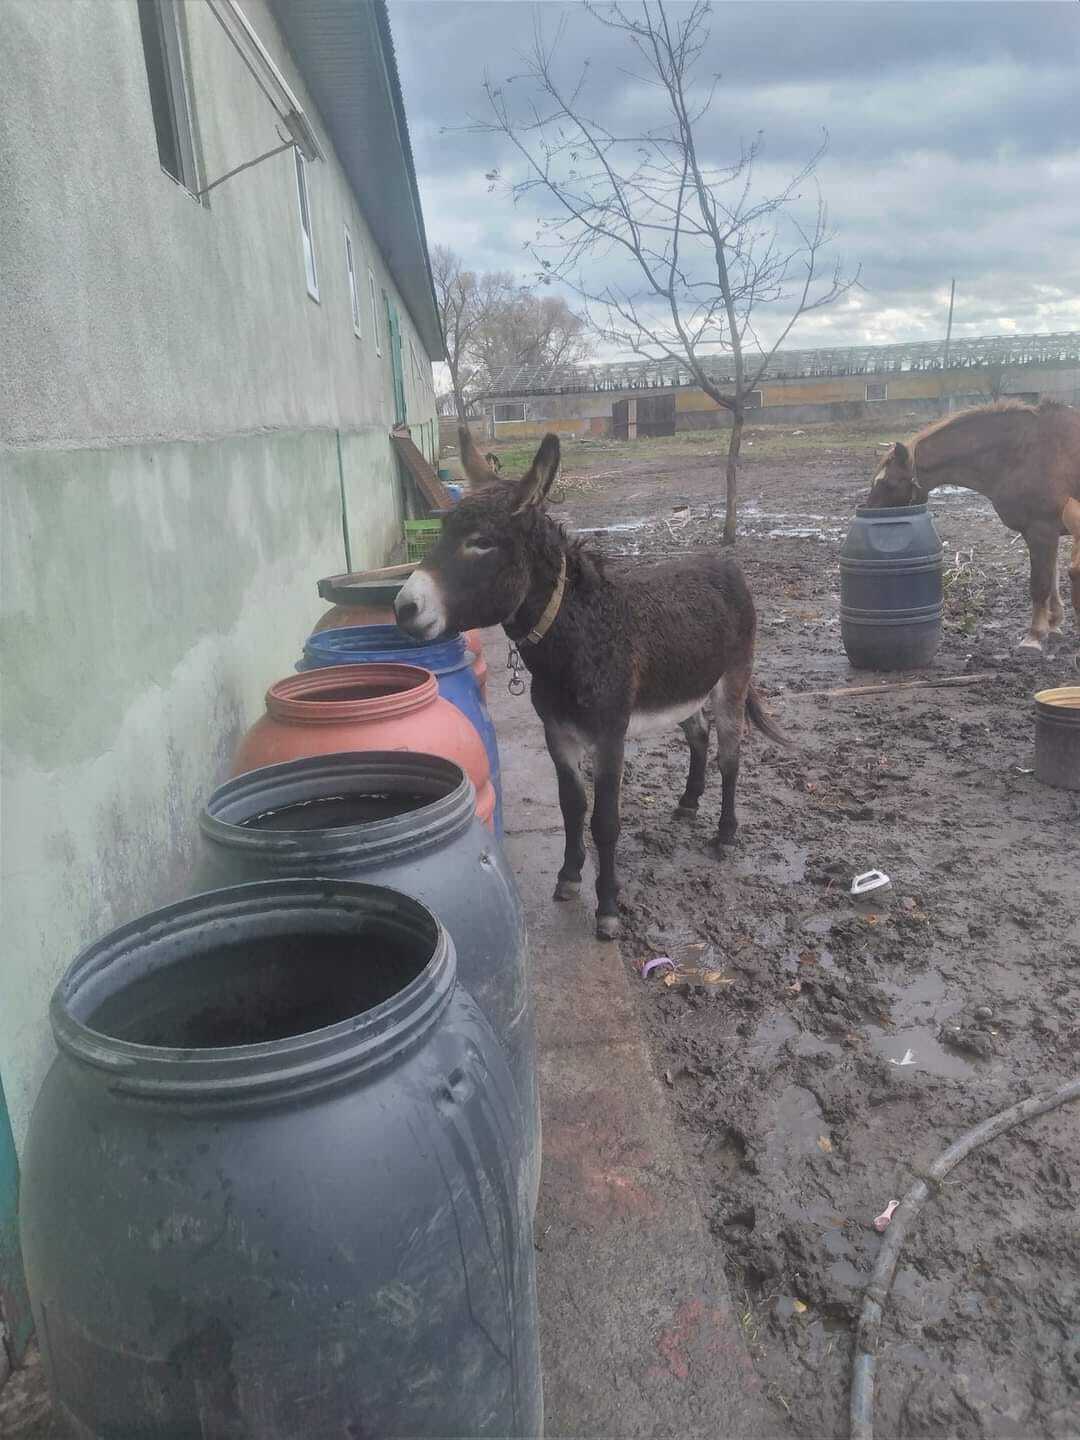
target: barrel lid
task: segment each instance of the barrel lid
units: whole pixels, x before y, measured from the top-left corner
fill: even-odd
[[[889,520],[927,513],[928,509],[927,501],[917,504],[902,506],[877,506],[857,505],[855,513],[857,518],[864,519],[878,518],[884,520]]]
[[[1034,694],[1035,702],[1045,706],[1057,708],[1073,708],[1080,709],[1080,686],[1065,686],[1038,691]]]
[[[416,567],[413,562],[372,570],[341,573],[321,578],[316,585],[319,596],[333,604],[348,605],[377,604],[391,604]]]

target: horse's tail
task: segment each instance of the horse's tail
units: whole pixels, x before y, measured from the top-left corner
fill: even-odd
[[[773,722],[763,707],[760,696],[752,681],[747,691],[746,708],[750,720],[759,731],[778,744],[790,746],[791,742]]]

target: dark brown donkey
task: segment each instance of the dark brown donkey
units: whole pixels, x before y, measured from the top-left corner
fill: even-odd
[[[876,476],[867,503],[871,508],[921,503],[932,488],[947,484],[970,488],[986,496],[1005,525],[1024,535],[1030,557],[1032,620],[1021,646],[1040,649],[1047,634],[1060,629],[1064,613],[1058,587],[1058,546],[1061,535],[1072,535],[1070,574],[1072,604],[1080,625],[1080,411],[1051,401],[1034,406],[1012,402],[1000,402],[961,413],[926,427],[908,444],[893,445]]]
[[[441,538],[401,591],[395,608],[399,627],[425,641],[451,631],[502,624],[532,676],[532,696],[556,770],[567,844],[554,898],[568,900],[580,890],[587,802],[580,761],[585,748],[593,752],[595,795],[591,826],[598,850],[597,935],[610,940],[619,930],[615,857],[625,738],[680,724],[690,746],[690,774],[676,813],[693,817],[705,786],[709,709],[718,735],[717,763],[724,781],[718,841],[732,844],[736,831],[735,792],[745,715],[772,739],[783,739],[764,713],[751,681],[756,621],[753,603],[742,573],[732,559],[705,552],[623,576],[607,576],[601,557],[568,536],[543,508],[561,461],[558,438],[546,436],[523,480],[499,481],[484,464],[464,431],[460,450],[473,493],[445,515]]]

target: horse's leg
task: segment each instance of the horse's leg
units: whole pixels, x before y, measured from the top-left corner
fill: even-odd
[[[1057,528],[1039,523],[1031,526],[1025,533],[1030,559],[1030,591],[1032,602],[1032,619],[1028,633],[1020,643],[1021,648],[1041,649],[1050,627],[1050,597],[1056,565],[1058,540]]]
[[[594,801],[591,824],[592,833],[598,853],[596,934],[601,939],[613,939],[618,935],[620,926],[617,901],[616,846],[620,829],[620,794],[623,769],[625,732],[621,730],[605,737],[597,744],[594,757]]]
[[[680,724],[690,749],[690,767],[684,795],[680,798],[675,814],[680,817],[692,819],[697,813],[701,796],[704,792],[708,749],[708,727],[704,712],[698,712]]]
[[[1072,545],[1069,570],[1072,603],[1078,624],[1080,624],[1080,499],[1072,498],[1066,502],[1062,514],[1062,522],[1072,539]]]
[[[716,840],[722,845],[734,845],[737,828],[735,802],[736,786],[739,769],[741,740],[745,721],[747,691],[750,680],[750,670],[748,666],[729,669],[714,689],[711,696],[717,737],[717,766],[721,772],[723,785],[721,814]]]
[[[583,746],[577,733],[554,723],[546,723],[545,728],[546,743],[556,770],[560,806],[564,822],[565,836],[564,862],[559,872],[554,898],[561,901],[573,898],[580,890],[582,868],[585,860],[584,821],[587,808],[586,789],[580,766]]]

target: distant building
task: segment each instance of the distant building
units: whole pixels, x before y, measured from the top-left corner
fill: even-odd
[[[0,1306],[15,1293],[14,1157],[53,1050],[48,1019],[49,992],[77,950],[102,932],[184,892],[195,852],[200,802],[223,777],[236,740],[261,711],[266,685],[290,671],[319,613],[318,577],[391,559],[400,542],[407,501],[389,433],[403,424],[429,459],[437,456],[438,430],[430,364],[444,353],[385,0],[6,0],[0,32],[0,134],[3,375],[0,385],[2,460],[2,934],[0,1018]],[[26,1316],[7,1314],[7,1335],[20,1337]]]
[[[999,394],[1032,399],[1047,397],[1080,404],[1080,332],[1029,336],[999,336],[952,341],[948,370],[943,367],[943,344],[931,343],[777,352],[750,400],[754,423],[801,423],[878,415],[894,419],[909,415],[928,418],[939,412],[944,398],[952,409],[983,403]],[[608,435],[629,439],[730,425],[730,413],[715,404],[694,382],[685,363],[637,360],[554,369],[506,369],[495,377],[488,392],[479,399],[488,438],[535,437],[549,430],[565,435]],[[710,373],[722,386],[732,384],[731,357],[721,356],[709,360]]]

